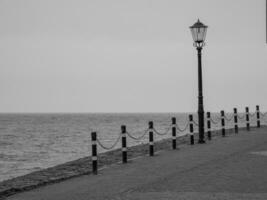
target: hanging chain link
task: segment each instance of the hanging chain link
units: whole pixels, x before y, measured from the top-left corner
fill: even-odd
[[[220,122],[220,118],[218,121],[216,121],[212,118],[210,118],[210,121],[214,124],[218,124]]]
[[[199,126],[198,122],[196,122],[193,118],[193,123],[197,126]]]
[[[167,134],[168,134],[169,130],[171,129],[172,125],[170,125],[166,130],[165,132],[161,133],[154,128],[153,127],[154,132],[158,135],[163,136]]]
[[[249,113],[249,115],[252,119],[256,114],[256,112],[252,113],[254,114]]]
[[[261,118],[261,121],[267,123],[267,119]]]
[[[225,118],[228,122],[232,121],[233,117],[234,119],[234,114],[232,114],[231,117],[228,118],[227,115],[224,116]]]
[[[237,115],[238,119],[243,120],[241,119],[245,119],[246,115],[245,113],[244,116],[241,117],[240,115]]]
[[[133,136],[133,134],[130,134],[127,130],[126,134],[131,138],[134,140],[141,140],[146,134],[149,130],[150,129],[146,129],[142,135],[138,137]]]
[[[260,112],[261,116],[264,117],[267,115],[267,112],[264,113]]]
[[[184,132],[186,129],[187,131],[187,129],[189,125],[189,121],[187,121],[187,123],[184,128],[180,128],[178,124],[176,124],[176,128],[177,128],[179,132]]]
[[[109,147],[108,147],[101,143],[102,142],[98,139],[97,138],[97,142],[103,149],[107,150],[111,150],[112,149],[117,145],[121,138],[121,134],[120,133],[117,139],[114,144]]]

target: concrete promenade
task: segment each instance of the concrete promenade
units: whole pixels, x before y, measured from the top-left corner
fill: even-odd
[[[241,199],[250,200],[267,200],[267,127],[262,128],[252,128],[251,131],[242,131],[238,134],[232,134],[224,138],[218,137],[204,144],[197,144],[193,146],[187,145],[180,146],[180,150],[172,150],[157,152],[154,157],[143,156],[135,159],[126,164],[116,164],[101,170],[98,175],[86,175],[59,183],[46,186],[30,191],[11,196],[6,199],[11,200],[87,200],[110,199],[133,200],[142,199],[150,200],[169,199],[190,200],[194,199],[199,200],[228,200],[232,199],[237,200]]]

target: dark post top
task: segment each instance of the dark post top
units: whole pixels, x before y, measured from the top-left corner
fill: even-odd
[[[224,116],[224,111],[222,110],[221,112],[221,116]]]
[[[210,118],[210,112],[207,112],[207,118]]]
[[[189,120],[192,121],[193,121],[193,115],[190,114],[189,116]]]
[[[121,131],[122,133],[126,133],[126,126],[124,125],[121,126]]]
[[[91,137],[92,141],[96,141],[97,140],[97,136],[96,132],[92,132],[91,135]]]
[[[249,112],[249,107],[244,108],[246,109],[246,112]]]
[[[256,105],[256,110],[259,111],[259,105]]]
[[[237,108],[234,108],[234,113],[237,113]]]
[[[174,117],[172,117],[172,124],[176,124],[176,118]]]
[[[153,129],[153,121],[149,121],[149,129]]]

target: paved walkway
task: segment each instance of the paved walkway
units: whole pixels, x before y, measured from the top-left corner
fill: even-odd
[[[120,164],[114,165],[108,168],[101,170],[99,175],[89,175],[83,176],[62,182],[12,196],[6,199],[13,200],[78,200],[109,199],[134,200],[143,199],[150,200],[166,199],[170,200],[175,199],[188,200],[194,199],[201,200],[229,200],[227,199],[263,200],[267,200],[267,127],[257,129],[252,129],[250,132],[242,131],[238,134],[229,136],[224,138],[216,138],[206,144],[198,144],[193,146],[185,145],[178,150],[172,151],[162,151],[157,153],[155,157],[141,157],[132,161],[127,165]]]

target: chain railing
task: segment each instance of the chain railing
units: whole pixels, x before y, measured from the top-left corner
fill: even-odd
[[[131,133],[128,131],[126,131],[127,136],[132,139],[135,140],[142,140],[146,135],[150,129],[149,128],[145,130],[137,133]],[[121,133],[117,138],[115,142],[110,146],[107,146],[102,143],[99,139],[97,139],[97,143],[101,146],[100,147],[106,150],[110,150],[117,146],[117,145],[121,138]],[[155,128],[152,129],[154,133],[160,136],[166,136],[170,131],[173,126],[171,125],[169,125],[166,129],[165,131],[161,132],[159,131]],[[186,121],[186,122],[183,128],[177,124],[175,124],[175,126],[177,130],[177,132],[181,133],[186,131],[189,127],[189,121]],[[210,120],[211,124],[218,125],[220,122],[221,124],[222,117],[220,116],[212,116],[214,117],[210,117]],[[235,117],[234,113],[229,116],[225,115],[223,118],[228,122],[231,122],[234,118]],[[246,113],[242,115],[241,114],[237,114],[237,118],[240,120],[246,120]],[[254,117],[258,114],[256,112],[254,113],[249,113],[249,116],[252,118],[248,121],[250,122],[254,121],[255,122],[253,118]],[[262,118],[262,122],[263,121],[267,123],[267,119],[264,119],[263,117],[267,116],[267,112],[265,113],[261,113],[260,111],[260,115]],[[193,119],[192,121],[194,125],[195,126],[199,126],[199,123],[195,120]],[[213,128],[219,128],[217,126]],[[139,136],[134,136],[138,134]]]
[[[126,130],[126,126],[122,126],[121,132],[118,136],[115,141],[112,145],[108,146],[98,139],[96,132],[92,132],[91,136],[92,138],[92,151],[93,171],[96,175],[97,165],[97,150],[96,145],[99,145],[103,150],[109,151],[113,149],[118,146],[119,141],[123,142],[122,143],[122,147],[123,163],[127,162],[127,146],[126,140],[127,136],[132,139],[136,141],[143,141],[148,133],[149,155],[154,157],[154,134],[161,136],[167,136],[171,132],[170,136],[172,136],[172,148],[176,150],[176,141],[178,137],[185,136],[189,136],[190,140],[190,144],[193,145],[195,140],[194,135],[196,134],[194,126],[199,127],[199,122],[193,119],[193,115],[189,115],[189,119],[185,120],[183,125],[176,123],[176,118],[172,117],[172,123],[165,128],[162,132],[155,128],[151,120],[148,124],[148,128],[142,131],[136,132],[130,132]],[[221,116],[214,114],[216,115],[211,116],[210,112],[207,112],[207,116],[204,120],[207,125],[207,134],[209,140],[211,140],[211,131],[215,131],[221,130],[222,136],[226,136],[226,131],[225,127],[234,129],[235,133],[238,133],[238,124],[242,121],[243,126],[247,127],[248,132],[250,129],[250,124],[256,122],[256,126],[260,128],[260,122],[267,124],[267,112],[263,113],[259,111],[259,106],[256,106],[256,112],[250,113],[248,107],[246,107],[246,113],[238,113],[236,108],[234,108],[234,112],[232,113],[225,114],[223,110],[220,112]],[[186,134],[178,134],[185,132]],[[238,123],[238,119],[241,121]]]

